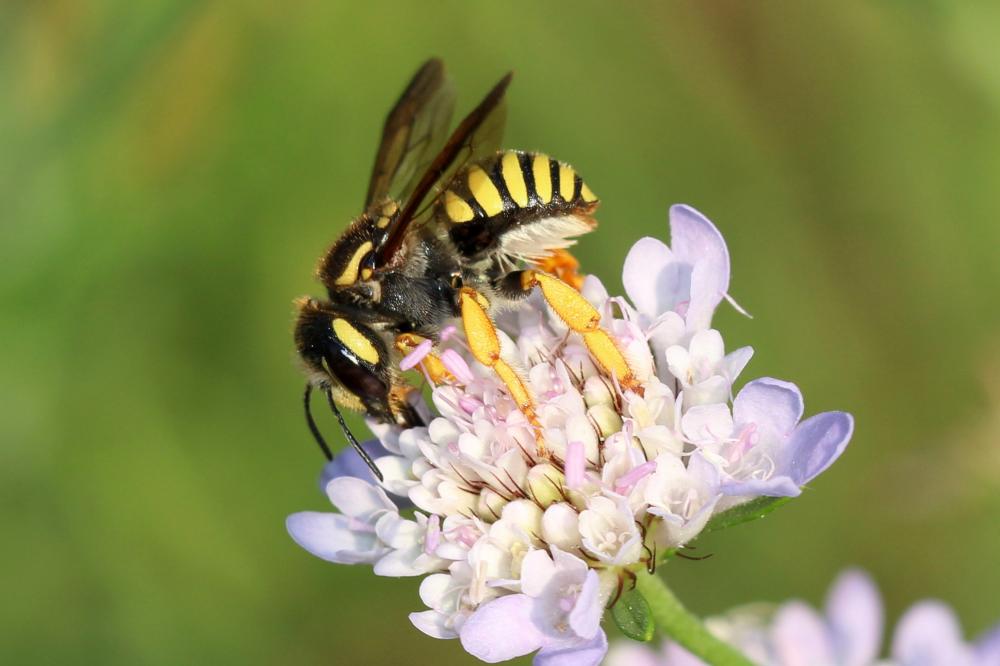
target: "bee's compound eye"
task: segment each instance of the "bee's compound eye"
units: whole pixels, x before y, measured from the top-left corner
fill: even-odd
[[[362,258],[360,265],[360,270],[359,275],[361,280],[365,281],[370,280],[374,272],[376,256],[374,252],[370,252]]]
[[[333,337],[326,358],[330,371],[345,388],[360,398],[379,399],[387,395],[387,385],[375,371],[381,364],[382,354],[374,341],[374,335],[364,333],[359,327],[343,318],[334,318],[332,322]]]

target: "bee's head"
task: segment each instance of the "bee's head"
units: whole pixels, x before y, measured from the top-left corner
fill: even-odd
[[[394,201],[372,206],[370,210],[355,220],[344,233],[322,258],[317,269],[318,278],[331,290],[352,286],[369,280],[374,272],[377,253],[387,238],[389,226],[398,213],[398,207]]]
[[[305,298],[296,302],[299,312],[295,330],[296,348],[306,367],[312,383],[324,390],[331,390],[338,403],[350,409],[363,410],[377,418],[388,419],[390,374],[388,366],[388,353],[382,341],[370,328],[359,322],[351,321],[332,310],[329,305],[315,299]]]

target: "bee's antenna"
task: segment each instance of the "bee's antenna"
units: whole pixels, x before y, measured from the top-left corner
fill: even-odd
[[[313,388],[311,383],[307,382],[305,387],[304,398],[304,404],[306,420],[311,433],[328,461],[332,461],[333,457],[332,452],[322,436],[312,416],[310,404],[311,393]]]
[[[375,464],[368,452],[363,449],[361,445],[351,432],[348,427],[332,395],[332,391],[328,389],[326,392],[328,402],[338,421],[345,435],[350,443],[378,480],[383,482],[383,476],[381,472]]]

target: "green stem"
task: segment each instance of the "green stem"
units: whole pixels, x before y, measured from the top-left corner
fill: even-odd
[[[661,578],[652,574],[640,574],[637,579],[637,587],[649,605],[656,625],[661,632],[696,656],[712,666],[752,666],[754,664],[728,644],[713,636],[699,619],[686,609]]]

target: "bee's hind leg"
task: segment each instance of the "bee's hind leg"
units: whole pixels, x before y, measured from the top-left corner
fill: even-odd
[[[516,292],[526,293],[535,287],[539,288],[543,296],[551,308],[566,324],[573,331],[581,335],[592,356],[607,374],[613,375],[622,388],[639,392],[640,387],[629,364],[609,333],[600,328],[600,313],[572,286],[556,277],[539,271],[525,270],[507,274],[496,285],[501,292],[511,296]]]

